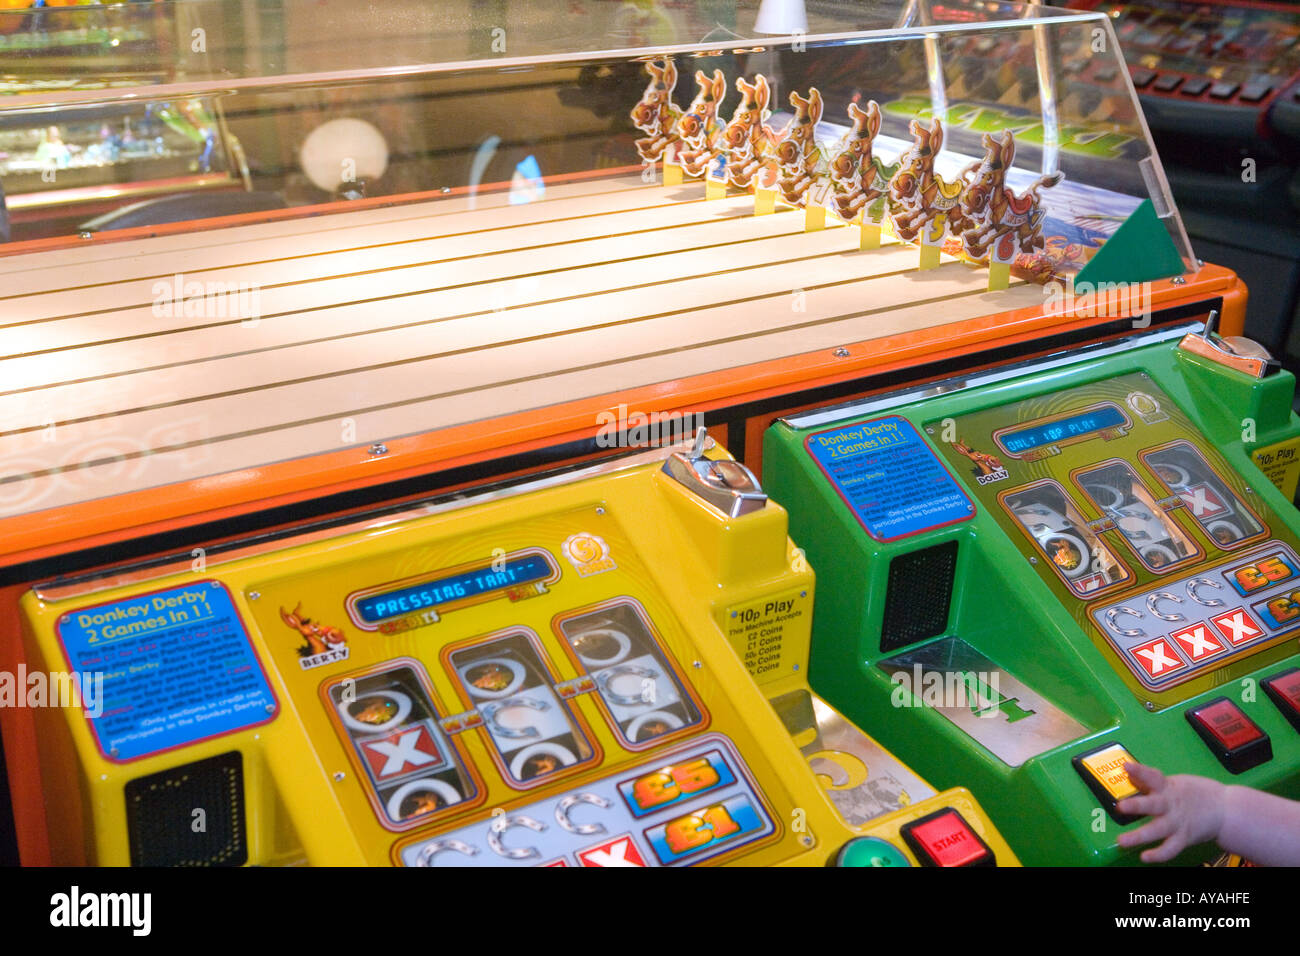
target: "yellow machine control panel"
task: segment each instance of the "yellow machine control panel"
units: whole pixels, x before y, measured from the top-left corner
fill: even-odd
[[[114,864],[312,864],[431,866],[645,866],[697,864],[1010,865],[1016,858],[967,792],[940,794],[807,690],[806,678],[815,577],[786,535],[787,513],[763,495],[752,475],[701,436],[693,449],[652,453],[511,488],[359,519],[347,526],[239,548],[169,567],[35,587],[21,604],[31,658],[84,691],[80,706],[43,713],[41,770],[48,794],[47,821],[56,862]]]

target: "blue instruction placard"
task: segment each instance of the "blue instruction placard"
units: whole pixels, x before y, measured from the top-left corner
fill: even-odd
[[[887,542],[958,522],[974,516],[974,505],[910,422],[895,415],[814,434],[805,439],[808,451],[874,540]]]
[[[57,632],[69,662],[84,686],[103,675],[98,702],[86,697],[86,714],[101,753],[110,760],[128,761],[270,721],[279,706],[228,592],[220,582],[204,580],[186,586],[129,597],[113,603],[83,608],[61,616]]]

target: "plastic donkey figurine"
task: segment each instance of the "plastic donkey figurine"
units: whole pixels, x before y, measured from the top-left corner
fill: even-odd
[[[941,120],[934,118],[928,129],[915,119],[909,125],[914,143],[900,156],[900,166],[889,182],[890,212],[895,232],[902,240],[919,242],[921,249],[919,269],[929,269],[937,266],[946,234],[960,238],[964,229],[960,201],[964,185],[962,181],[947,182],[935,172],[935,159],[942,146],[943,133]]]
[[[676,130],[679,143],[674,161],[682,173],[695,179],[704,176],[719,153],[719,143],[723,128],[718,116],[727,91],[726,79],[721,70],[715,68],[712,79],[702,71],[696,71],[695,80],[699,89],[694,99],[679,121]],[[666,174],[665,183],[673,185]]]
[[[634,142],[642,159],[647,162],[656,162],[663,156],[665,149],[677,139],[676,129],[681,113],[671,99],[677,79],[676,67],[670,58],[658,63],[649,60],[645,67],[651,78],[641,98],[631,112],[631,117],[636,128],[649,135]]]
[[[1006,129],[1000,138],[987,134],[982,137],[986,156],[963,172],[964,188],[961,201],[961,209],[966,228],[962,235],[963,251],[972,261],[989,265],[989,289],[1002,289],[1008,286],[1011,266],[1019,253],[1032,253],[1043,250],[1045,245],[1042,228],[1045,213],[1040,207],[1040,189],[1057,185],[1064,177],[1059,171],[1041,176],[1022,194],[1017,195],[1006,184],[1006,177],[1014,162],[1015,142],[1011,131]]]
[[[820,92],[814,86],[806,98],[793,91],[788,100],[797,111],[775,147],[778,166],[777,187],[784,203],[805,209],[805,230],[822,229],[825,219],[825,208],[822,204],[828,187],[828,164],[825,153],[816,142],[816,128],[822,116],[823,104]]]
[[[830,167],[832,182],[835,190],[834,201],[835,212],[846,222],[858,222],[860,226],[860,249],[879,248],[882,221],[886,212],[890,180],[900,167],[898,162],[888,165],[873,154],[873,143],[881,127],[882,116],[878,103],[869,101],[865,110],[851,102],[847,110],[854,127],[846,136]]]

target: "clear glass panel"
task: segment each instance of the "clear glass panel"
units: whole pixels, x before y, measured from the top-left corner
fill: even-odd
[[[186,105],[201,96],[217,130],[213,152],[232,153],[217,165],[236,172],[225,185],[239,189],[244,153],[250,174],[243,186],[300,208],[340,197],[405,195],[459,190],[523,177],[541,184],[559,177],[638,164],[629,112],[646,85],[645,60],[671,55],[676,65],[675,107],[685,108],[695,94],[695,70],[722,70],[727,90],[721,115],[730,116],[738,97],[735,81],[761,73],[768,79],[772,127],[779,132],[792,114],[789,93],[818,87],[825,110],[816,138],[829,153],[852,127],[848,106],[879,102],[884,120],[874,153],[888,165],[910,144],[909,122],[937,118],[947,126],[936,170],[949,179],[986,154],[985,134],[1014,133],[1016,157],[1006,185],[1021,194],[1045,174],[1064,174],[1061,183],[1041,190],[1044,247],[1026,269],[1046,274],[1071,274],[1143,199],[1152,198],[1189,270],[1196,268],[1106,17],[1044,7],[966,0],[947,2],[807,3],[804,21],[763,14],[758,4],[712,3],[645,7],[597,0],[397,5],[393,10],[291,0],[272,10],[212,0],[0,11],[0,53],[9,74],[0,90],[0,114],[11,137],[37,147],[53,125],[79,164],[103,166],[102,182],[157,181],[164,166],[125,173],[110,162],[118,120],[103,133],[106,103],[129,104],[132,129],[166,127],[157,118],[174,115],[182,127],[206,128],[186,117]],[[80,223],[51,215],[49,224],[27,215],[14,224],[15,239],[72,232]],[[92,104],[91,119],[71,122],[47,110]],[[364,122],[339,128],[308,145],[311,132],[339,118]],[[30,190],[18,180],[4,183],[12,204]],[[17,150],[13,163],[37,162],[31,151]]]
[[[564,619],[558,625],[582,667],[594,680],[597,692],[619,735],[632,746],[646,746],[659,738],[671,735],[698,722],[701,716],[651,630],[642,610],[629,599],[617,601],[593,611]]]
[[[480,715],[506,776],[522,784],[554,774],[590,759],[595,754],[569,711],[569,706],[558,698],[531,635],[520,631],[499,637],[454,652],[450,658],[460,683]]]
[[[341,734],[350,742],[370,782],[376,811],[390,829],[405,828],[472,798],[477,790],[461,764],[459,753],[442,732],[439,722],[441,716],[423,677],[412,666],[402,666],[355,678],[348,678],[330,685],[328,692]]]
[[[1078,474],[1076,479],[1080,487],[1102,514],[1110,519],[1145,565],[1152,570],[1163,571],[1201,554],[1201,550],[1158,504],[1156,498],[1127,462],[1115,461]]]
[[[1264,527],[1241,499],[1227,486],[1196,448],[1186,441],[1178,441],[1164,448],[1142,453],[1142,459],[1169,491],[1182,499],[1187,511],[1201,526],[1210,538],[1224,548],[1230,548],[1261,533]]]
[[[1046,561],[1077,595],[1090,596],[1130,578],[1126,567],[1091,528],[1060,485],[1054,481],[1044,480],[1002,496],[1003,504],[1022,527]]]
[[[0,134],[10,242],[0,242],[0,284],[5,290],[6,389],[0,397],[0,517],[351,449],[355,451],[487,419],[784,359],[793,355],[1051,303],[1035,282],[1074,274],[1142,201],[1150,200],[1189,274],[1196,268],[1106,16],[977,0],[806,4],[806,22],[769,22],[782,3],[639,5],[601,0],[477,3],[396,2],[368,8],[297,0],[270,5],[210,0],[0,11]],[[736,115],[742,82],[767,86],[766,125],[779,138],[816,87],[821,114],[808,139],[828,228],[807,230],[794,215],[756,216],[757,197],[738,193],[710,203],[698,179],[671,186],[661,165],[642,162],[633,112],[653,77],[672,63],[661,115],[681,118],[700,92],[696,75],[721,78],[713,136]],[[894,170],[920,130],[943,127],[932,169],[954,190],[982,182],[1006,215],[965,252],[977,258],[1010,255],[1017,282],[986,296],[990,275],[944,261],[952,294],[921,302],[914,249],[860,247],[836,214],[856,215],[852,181],[830,183],[831,160],[855,146],[854,124],[879,125],[866,169]],[[997,189],[975,168],[988,157],[1006,177]],[[126,148],[126,130],[155,144],[139,156]],[[167,234],[120,245],[113,230]],[[73,236],[36,255],[24,241]],[[795,286],[807,295],[801,312],[790,308]]]

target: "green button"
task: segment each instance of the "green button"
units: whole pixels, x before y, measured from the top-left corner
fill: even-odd
[[[882,839],[874,837],[862,837],[849,841],[841,850],[836,861],[837,865],[843,867],[907,867],[911,865],[904,854],[892,844]]]

